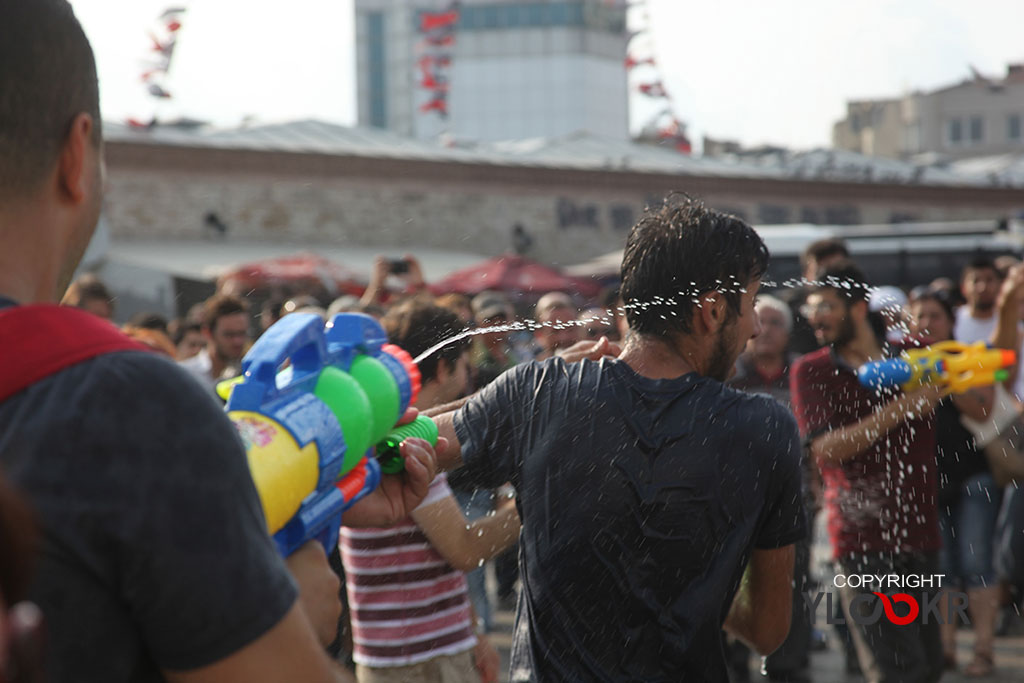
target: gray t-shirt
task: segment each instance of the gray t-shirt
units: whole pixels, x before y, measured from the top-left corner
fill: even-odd
[[[173,362],[150,353],[130,351],[107,354],[72,366],[33,385],[0,404],[0,469],[30,502],[41,528],[42,542],[29,597],[43,609],[47,627],[47,674],[50,681],[160,681],[160,669],[187,670],[213,663],[249,644],[278,623],[294,603],[298,592],[269,536],[239,437],[217,402]]]
[[[675,379],[655,380],[638,375],[624,362],[613,360],[567,364],[560,358],[520,365],[500,376],[456,413],[454,424],[468,476],[480,485],[494,487],[508,480],[515,486],[521,519],[520,562],[523,590],[518,609],[511,669],[512,681],[715,681],[728,679],[719,632],[753,548],[776,548],[799,541],[806,533],[801,495],[800,442],[794,417],[773,399],[745,394],[693,373]]]

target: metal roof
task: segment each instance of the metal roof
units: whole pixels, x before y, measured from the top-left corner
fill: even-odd
[[[1024,154],[965,160],[946,165],[918,163],[873,157],[842,150],[821,149],[799,152],[778,150],[758,156],[695,157],[677,153],[670,147],[609,139],[582,132],[556,138],[539,138],[492,143],[445,145],[407,138],[385,130],[345,126],[316,120],[299,120],[285,123],[224,129],[205,128],[179,129],[171,127],[135,128],[115,123],[105,123],[105,136],[108,141],[246,150],[305,153],[499,165],[729,177],[936,185],[999,186],[1024,186]]]

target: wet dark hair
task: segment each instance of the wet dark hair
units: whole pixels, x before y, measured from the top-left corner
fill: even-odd
[[[82,112],[93,118],[93,142],[99,147],[102,138],[98,82],[93,51],[67,0],[0,0],[0,198],[12,198],[36,190],[49,174],[56,163],[73,121]]]
[[[414,298],[406,301],[390,309],[380,321],[391,342],[402,348],[415,358],[434,345],[463,331],[466,327],[454,312],[429,301]],[[471,343],[469,337],[450,344],[418,363],[423,382],[428,382],[436,377],[439,361],[444,358],[452,368]]]
[[[740,289],[763,275],[767,267],[769,255],[763,240],[748,224],[736,217],[706,208],[701,202],[680,193],[671,193],[661,207],[648,208],[632,230],[627,240],[621,268],[621,291],[630,328],[637,333],[663,337],[692,331],[692,316],[697,296],[710,291],[721,291],[734,314],[738,314],[742,295]]]

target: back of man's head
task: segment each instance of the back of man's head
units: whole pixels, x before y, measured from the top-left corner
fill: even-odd
[[[69,286],[62,297],[61,304],[85,310],[108,319],[112,318],[114,311],[114,298],[108,287],[99,277],[92,273],[85,273],[73,281]]]
[[[64,0],[0,0],[0,205],[36,192],[54,167],[73,120],[82,112],[93,118],[93,141],[98,147],[101,136],[98,82],[93,54],[88,41],[68,2]]]
[[[636,333],[663,337],[692,331],[692,317],[700,294],[715,291],[721,292],[734,314],[739,312],[743,288],[763,275],[767,267],[768,251],[762,239],[750,226],[737,217],[708,209],[700,202],[680,194],[670,194],[661,207],[647,209],[629,235],[622,262],[622,295],[630,328]]]
[[[465,325],[453,311],[421,299],[411,299],[393,308],[381,319],[381,323],[388,335],[389,341],[403,349],[415,358],[436,344],[458,334],[464,330]],[[439,360],[443,359],[452,367],[470,345],[469,337],[447,345],[418,363],[424,385],[436,377]]]

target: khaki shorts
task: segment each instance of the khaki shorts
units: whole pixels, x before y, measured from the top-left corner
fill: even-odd
[[[369,667],[359,664],[355,667],[358,683],[480,683],[481,679],[475,665],[471,649],[465,652],[453,655],[439,655],[429,660],[408,666],[386,667]]]

